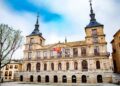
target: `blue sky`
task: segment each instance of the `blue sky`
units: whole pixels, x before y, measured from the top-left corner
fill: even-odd
[[[90,20],[89,16],[90,10],[89,4],[89,0],[0,0],[0,23],[8,24],[10,26],[16,29],[20,29],[22,31],[22,35],[24,36],[28,35],[33,31],[36,20],[37,13],[39,12],[39,16],[40,30],[43,34],[43,35],[46,40],[46,44],[49,44],[54,43],[59,41],[63,42],[66,36],[69,42],[70,41],[75,41],[84,40],[85,36],[85,31],[84,27],[88,24]],[[97,21],[105,25],[104,30],[108,44],[108,49],[111,53],[111,47],[110,42],[112,39],[112,37],[117,30],[120,29],[120,23],[119,25],[120,19],[120,9],[119,11],[120,5],[120,1],[118,0],[93,0],[93,6]]]

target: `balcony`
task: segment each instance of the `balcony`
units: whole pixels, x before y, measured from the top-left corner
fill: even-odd
[[[105,56],[109,57],[110,55],[110,53],[108,52],[104,53],[96,52],[98,53],[92,53],[87,54],[85,53],[80,55],[82,56],[77,55],[79,54],[72,55],[68,54],[70,55],[63,55],[65,54],[51,56],[49,57],[46,56],[42,58],[43,57],[36,58],[38,57],[31,59],[33,58],[27,58],[23,59],[27,61],[28,59],[28,61],[32,60],[33,61],[40,60],[44,59],[42,60],[47,59],[54,59],[67,58],[72,58],[72,57],[77,58],[81,58],[85,57],[83,58],[88,57],[92,57],[101,56]]]

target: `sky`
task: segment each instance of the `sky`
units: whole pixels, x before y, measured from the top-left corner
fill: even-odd
[[[36,20],[37,13],[39,13],[39,16],[40,32],[42,32],[43,36],[46,40],[45,44],[51,44],[59,42],[59,41],[64,42],[66,36],[68,42],[69,41],[78,41],[85,40],[85,36],[86,36],[85,31],[85,27],[89,24],[90,18],[89,16],[90,12],[89,0],[0,0],[0,24],[8,24],[8,26],[15,28],[13,29],[18,29],[22,31],[22,34],[24,37],[30,34],[34,29],[34,27]],[[92,0],[93,4],[94,13],[96,14],[96,18],[98,22],[104,25],[104,32],[106,35],[106,39],[108,43],[108,52],[111,52],[112,50],[111,45],[110,43],[113,38],[113,36],[120,28],[120,9],[119,11],[120,5],[120,0]],[[23,48],[21,47],[16,53],[14,56],[14,58],[19,58],[23,57],[23,53],[21,53]]]

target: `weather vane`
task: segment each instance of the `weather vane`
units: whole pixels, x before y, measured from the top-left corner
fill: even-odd
[[[89,0],[90,4],[91,8],[92,6],[92,0]]]

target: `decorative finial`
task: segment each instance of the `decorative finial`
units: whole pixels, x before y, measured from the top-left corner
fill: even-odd
[[[37,19],[36,24],[40,23],[38,22],[39,16],[39,11],[37,14]]]
[[[89,21],[96,21],[94,12],[93,11],[92,4],[92,0],[89,0],[90,4],[90,14],[91,20]]]
[[[95,14],[93,10],[92,4],[92,0],[89,0],[90,6],[90,23],[85,27],[87,28],[99,26],[103,26],[103,25],[97,22],[95,16]]]
[[[35,29],[39,30],[39,13],[37,13],[37,18],[35,26]]]
[[[92,2],[92,0],[89,0],[90,4],[91,14],[93,14]]]

